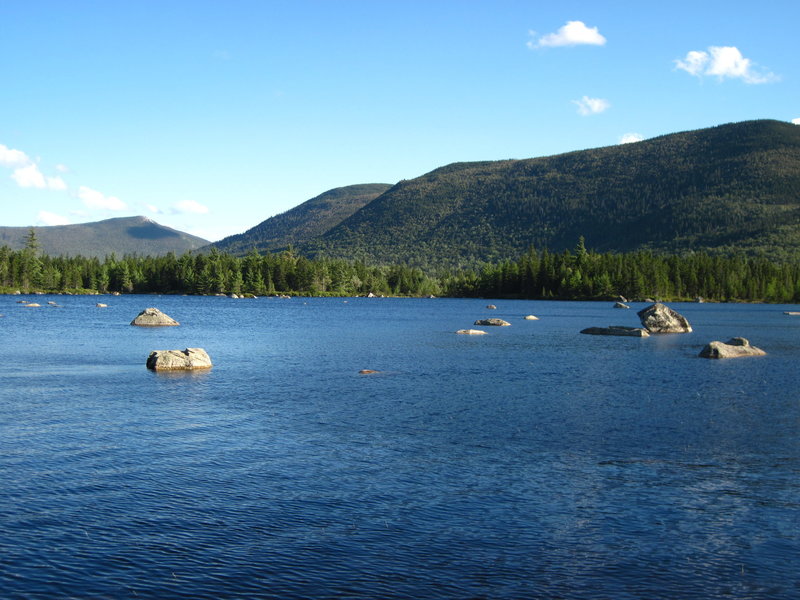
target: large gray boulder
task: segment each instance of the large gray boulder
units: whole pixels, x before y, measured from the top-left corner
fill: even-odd
[[[725,342],[713,341],[706,345],[701,351],[699,357],[716,359],[727,358],[732,358],[750,356],[762,356],[767,354],[758,347],[751,346],[747,339],[739,337],[735,337]]]
[[[201,348],[187,348],[184,350],[157,350],[150,353],[147,360],[146,365],[148,369],[159,371],[192,370],[207,369],[212,367],[211,359],[205,350]]]
[[[580,331],[581,334],[598,335],[622,336],[633,337],[649,337],[649,333],[645,329],[622,326],[610,326],[608,327],[591,327]]]
[[[142,326],[177,326],[179,323],[158,309],[153,307],[144,309],[131,323],[131,325]]]
[[[496,318],[489,318],[487,319],[481,319],[475,321],[474,325],[481,326],[510,326],[510,323],[502,319]]]
[[[637,313],[643,326],[651,333],[687,333],[692,331],[692,328],[685,317],[661,303],[655,303],[643,309]]]

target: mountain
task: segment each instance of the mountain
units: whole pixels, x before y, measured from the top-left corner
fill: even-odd
[[[34,231],[42,253],[53,256],[68,256],[103,257],[115,252],[118,256],[130,254],[158,256],[173,252],[180,254],[200,248],[208,244],[207,240],[161,225],[145,217],[134,217],[116,218],[95,222],[69,225],[34,227]],[[0,227],[0,246],[6,245],[15,250],[24,248],[31,227]]]
[[[390,184],[362,184],[332,189],[284,213],[270,218],[241,234],[230,236],[212,244],[219,249],[228,253],[242,255],[255,248],[262,252],[283,249],[290,245],[296,245],[322,235],[390,188]]]
[[[582,235],[588,248],[600,251],[628,251],[639,249],[674,252],[705,250],[728,253],[738,250],[783,258],[800,255],[800,126],[772,120],[758,120],[662,136],[644,141],[533,159],[452,164],[395,185],[324,234],[298,247],[307,256],[323,255],[381,263],[403,262],[413,265],[459,266],[516,257],[532,246],[557,251],[574,247]]]

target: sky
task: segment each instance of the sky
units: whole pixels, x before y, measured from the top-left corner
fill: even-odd
[[[656,2],[633,1],[445,0],[190,0],[0,0],[0,227],[59,225],[138,215],[212,241],[244,231],[332,188],[361,183],[397,183],[454,162],[530,158],[636,141],[670,133],[765,117],[800,124],[800,4],[797,0]]]

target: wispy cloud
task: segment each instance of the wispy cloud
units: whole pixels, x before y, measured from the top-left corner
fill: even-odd
[[[676,59],[674,62],[677,69],[685,71],[691,75],[701,78],[706,76],[715,77],[721,81],[725,79],[739,79],[748,84],[761,84],[774,82],[780,79],[777,75],[760,68],[751,60],[744,57],[739,49],[733,46],[710,46],[707,51],[689,51],[683,59]]]
[[[9,148],[1,143],[0,146],[0,165],[13,168],[23,166],[32,162],[25,153],[19,150]]]
[[[791,121],[793,124],[800,125],[800,118],[795,118]]]
[[[172,212],[176,214],[184,214],[188,213],[195,214],[205,214],[209,213],[209,208],[193,200],[183,200],[173,205]]]
[[[553,33],[546,34],[536,39],[536,32],[530,31],[529,33],[532,39],[527,42],[527,46],[532,49],[547,47],[557,47],[583,45],[605,45],[607,40],[604,36],[599,33],[598,27],[588,27],[583,21],[568,21],[566,24]]]
[[[43,210],[38,212],[37,218],[39,222],[45,225],[50,226],[63,225],[67,225],[71,223],[69,219],[60,215]]]
[[[62,178],[58,177],[53,177],[45,176],[40,170],[37,164],[24,152],[16,149],[12,149],[4,145],[0,144],[0,166],[14,169],[13,170],[11,177],[19,187],[58,190],[64,190],[68,187]]]
[[[644,136],[642,134],[633,132],[629,132],[622,135],[619,139],[619,144],[635,143],[644,140]]]
[[[93,209],[110,210],[117,211],[126,210],[128,207],[123,201],[116,197],[106,195],[100,192],[84,186],[79,186],[78,196],[88,208]]]
[[[607,100],[599,98],[591,98],[587,96],[583,96],[580,100],[573,100],[572,103],[578,106],[578,113],[583,116],[587,116],[601,113],[609,109],[611,105]]]

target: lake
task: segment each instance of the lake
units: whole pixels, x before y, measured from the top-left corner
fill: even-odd
[[[135,297],[0,296],[2,359],[0,370],[0,586],[2,598],[448,598],[691,599],[800,597],[800,317],[782,314],[796,305],[670,304],[693,324],[693,333],[634,338],[579,335],[588,326],[640,325],[635,310],[613,309],[611,303],[446,299]],[[215,365],[207,372],[162,374],[144,368],[150,350],[204,347]],[[696,357],[706,342],[743,335],[768,356],[714,361]],[[182,323],[172,328],[132,328],[130,320],[153,305]],[[513,323],[474,337],[453,333],[489,316]],[[19,298],[40,302],[39,309],[17,304]]]

